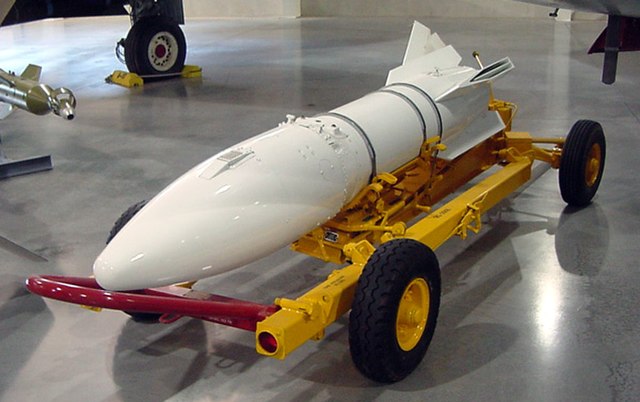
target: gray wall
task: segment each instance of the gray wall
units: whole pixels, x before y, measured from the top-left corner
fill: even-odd
[[[296,17],[300,16],[300,0],[183,0],[186,18],[209,17]]]
[[[532,5],[509,0],[327,0],[184,0],[185,13],[188,18],[209,17],[293,17],[364,16],[422,16],[445,17],[477,17],[482,18],[491,17],[546,18],[551,9],[547,7]],[[577,13],[575,19],[593,19],[593,15]]]
[[[386,1],[352,0],[345,1],[337,0],[301,0],[301,11],[303,16],[425,16],[448,17],[488,17],[492,16],[513,17],[542,17],[548,15],[548,8],[535,6],[508,0],[390,0]]]

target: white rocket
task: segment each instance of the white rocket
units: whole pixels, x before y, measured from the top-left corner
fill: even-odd
[[[326,113],[309,118],[289,118],[277,127],[225,150],[198,165],[168,186],[135,215],[110,242],[94,263],[93,271],[99,284],[108,290],[128,290],[156,287],[208,277],[237,268],[280,249],[331,218],[378,173],[392,171],[418,156],[423,142],[432,136],[439,136],[448,149],[439,155],[452,158],[505,128],[498,114],[487,109],[490,92],[490,82],[511,70],[514,66],[507,57],[479,70],[460,65],[461,56],[426,27],[415,22],[402,66],[389,71],[386,86],[357,100]]]

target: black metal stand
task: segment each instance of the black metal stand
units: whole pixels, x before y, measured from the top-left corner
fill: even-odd
[[[602,78],[602,82],[606,84],[613,84],[615,81],[617,70],[618,53],[620,50],[620,34],[621,18],[623,17],[613,15],[609,15],[608,20],[608,24],[606,30],[606,34],[604,52],[605,53],[604,58]]]
[[[29,158],[18,160],[12,160],[7,158],[2,150],[2,141],[0,136],[0,180],[17,176],[45,171],[53,169],[53,165],[51,155],[31,157]]]

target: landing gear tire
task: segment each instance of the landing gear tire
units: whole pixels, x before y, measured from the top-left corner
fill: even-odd
[[[603,130],[599,123],[589,120],[579,120],[572,127],[565,141],[559,171],[559,185],[563,200],[570,206],[581,207],[588,205],[597,192],[603,173],[606,150],[606,145]]]
[[[126,65],[130,72],[143,76],[180,73],[184,67],[187,46],[184,35],[178,24],[173,23],[162,17],[147,17],[139,20],[133,25],[128,34],[124,44]]]
[[[130,206],[125,212],[124,211],[114,224],[110,232],[106,243],[109,244],[118,233],[148,202],[144,200]],[[157,323],[162,315],[157,313],[134,312],[124,311],[127,314],[136,322],[145,323]]]
[[[383,244],[374,252],[365,266],[358,282],[350,315],[349,332],[349,340],[352,359],[360,372],[367,377],[377,382],[390,383],[401,380],[411,373],[421,362],[433,337],[440,303],[441,285],[439,264],[435,255],[430,248],[417,241],[409,239],[396,239]]]

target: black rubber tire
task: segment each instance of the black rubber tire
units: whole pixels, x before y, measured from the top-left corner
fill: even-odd
[[[155,313],[144,313],[140,312],[122,311],[126,314],[129,315],[132,320],[139,323],[148,324],[155,324],[159,323],[160,318],[163,314]]]
[[[128,70],[141,76],[180,73],[184,67],[187,47],[184,35],[178,24],[173,23],[163,17],[147,17],[139,20],[135,23],[129,31],[124,44],[125,56],[125,60]],[[163,38],[168,39],[163,47],[164,51],[164,55],[175,55],[175,57],[168,57],[164,62],[169,64],[163,65],[164,56],[152,61],[149,56],[149,47],[155,36],[162,32],[167,33]]]
[[[128,222],[148,203],[144,200],[130,206],[125,212],[124,211],[121,215],[116,221],[112,227],[109,234],[106,243],[108,245],[111,241]]]
[[[148,202],[144,200],[130,206],[125,212],[124,211],[114,224],[110,232],[106,243],[109,244],[116,235]],[[128,311],[123,311],[127,314],[136,322],[147,323],[157,323],[162,315],[157,313],[132,312]]]
[[[559,185],[562,198],[569,206],[582,207],[588,205],[596,194],[603,174],[606,151],[605,137],[601,125],[597,122],[589,120],[579,120],[572,127],[567,137],[563,148],[561,161],[559,169]],[[599,165],[593,165],[594,153],[599,154]]]
[[[401,380],[411,373],[421,362],[431,341],[435,330],[441,295],[441,284],[439,264],[435,255],[431,249],[418,241],[407,239],[396,239],[383,244],[373,253],[359,278],[350,315],[349,332],[350,351],[354,364],[363,375],[377,382],[390,383]],[[429,309],[423,332],[411,350],[402,350],[396,328],[401,299],[409,285],[420,278],[428,285],[429,301]]]

